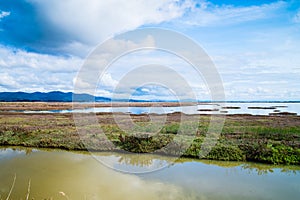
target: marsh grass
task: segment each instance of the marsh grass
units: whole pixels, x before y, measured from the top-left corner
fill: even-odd
[[[7,114],[0,116],[0,145],[8,145],[34,147],[57,148],[71,150],[86,150],[97,151],[124,150],[137,153],[151,153],[155,152],[167,155],[182,155],[186,157],[198,158],[200,153],[202,142],[206,136],[209,124],[210,116],[201,116],[200,121],[195,124],[193,120],[181,124],[178,115],[174,114],[167,117],[171,117],[163,127],[158,127],[145,119],[145,116],[133,116],[136,124],[131,131],[127,132],[123,131],[114,121],[112,114],[105,114],[97,115],[99,120],[99,124],[82,127],[83,133],[78,135],[74,122],[71,115],[64,114],[46,115]],[[205,159],[236,161],[251,161],[278,164],[291,164],[300,165],[300,116],[294,116],[276,117],[260,116],[228,116],[218,141]],[[170,152],[164,152],[163,148],[169,144]],[[193,127],[198,127],[197,133],[193,133]],[[187,147],[186,151],[182,152],[183,147]],[[104,133],[98,133],[100,128]],[[161,151],[155,151],[161,149]]]
[[[26,198],[26,200],[30,199],[29,198],[31,186],[31,180],[29,180],[27,191]]]
[[[12,192],[15,185],[16,177],[16,173],[14,176],[13,182],[7,197],[6,200],[9,200]]]

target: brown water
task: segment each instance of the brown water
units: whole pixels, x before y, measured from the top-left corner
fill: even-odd
[[[273,199],[299,199],[300,193],[300,167],[290,166],[290,167],[266,165],[250,163],[200,161],[189,159],[182,159],[161,170],[144,174],[125,174],[111,169],[101,164],[98,160],[86,153],[61,151],[57,150],[39,150],[27,148],[1,148],[0,153],[0,199],[6,199],[12,188],[10,199],[25,199],[28,193],[30,199],[102,199],[106,200],[115,199],[128,199],[133,200],[146,199],[201,199],[205,200],[216,199]],[[116,161],[125,169],[146,168],[160,162],[166,163],[170,162],[170,158],[147,155],[139,157],[114,153],[100,153],[96,156]],[[16,177],[14,186],[12,187],[14,177]]]

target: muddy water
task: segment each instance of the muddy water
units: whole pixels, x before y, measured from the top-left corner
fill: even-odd
[[[300,167],[292,166],[288,167],[246,163],[228,162],[197,161],[190,159],[182,159],[159,171],[145,174],[125,174],[111,169],[101,164],[98,160],[86,153],[51,150],[40,150],[25,148],[0,148],[0,199],[6,199],[12,189],[10,199],[25,199],[28,193],[30,199],[102,199],[106,200],[115,199],[128,199],[132,200],[145,199],[201,199],[205,200],[214,199],[267,199],[298,199],[300,195]],[[149,155],[137,158],[136,156],[113,153],[100,153],[96,156],[118,161],[121,166],[131,169],[148,167],[154,164],[159,160],[163,162],[169,162],[170,158]]]

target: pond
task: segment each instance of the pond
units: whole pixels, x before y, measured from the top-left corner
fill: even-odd
[[[236,103],[215,104],[217,103],[203,103],[198,105],[190,106],[163,107],[137,107],[139,106],[131,107],[100,107],[83,109],[67,110],[60,110],[38,111],[33,111],[27,110],[22,112],[27,113],[92,113],[105,113],[116,112],[136,114],[151,113],[161,114],[165,114],[177,112],[181,112],[187,114],[242,114],[261,115],[278,114],[286,112],[295,114],[300,116],[300,103],[251,103],[253,102],[247,103],[244,102],[240,103],[234,102]]]
[[[180,159],[164,168],[150,173],[132,174],[117,171],[105,166],[87,152],[73,152],[67,151],[10,147],[8,148],[0,148],[0,199],[6,199],[11,189],[10,199],[25,199],[28,194],[30,199],[102,199],[106,200],[117,199],[143,200],[164,199],[201,199],[205,200],[262,199],[280,200],[285,199],[298,199],[300,195],[300,166],[277,166],[252,163],[230,162],[202,161],[190,159]],[[141,168],[147,168],[159,160],[165,163],[169,162],[170,158],[151,155],[142,156],[107,152],[94,154],[99,158],[112,159],[128,169]]]

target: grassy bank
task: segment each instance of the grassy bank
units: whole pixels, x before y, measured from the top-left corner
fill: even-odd
[[[201,116],[198,124],[185,124],[184,133],[179,128],[180,118],[180,114],[176,113],[168,115],[167,122],[163,128],[156,134],[151,133],[157,129],[156,124],[150,124],[148,115],[133,115],[132,118],[136,125],[129,133],[121,130],[115,122],[112,114],[97,114],[99,124],[90,124],[82,127],[81,135],[79,136],[71,114],[34,114],[10,113],[0,113],[0,145],[10,145],[34,147],[58,148],[72,150],[85,150],[87,149],[97,151],[119,150],[121,149],[132,152],[144,153],[155,152],[168,155],[176,155],[183,154],[184,157],[190,157],[197,158],[200,153],[201,146],[206,135],[210,119],[210,116]],[[244,161],[251,161],[278,164],[291,164],[300,165],[300,116],[237,116],[227,116],[222,132],[216,144],[205,158],[213,160]],[[194,125],[198,126],[198,130],[196,134],[189,134],[189,127]],[[124,116],[124,125],[126,122],[125,115],[118,113],[121,123]],[[181,147],[188,144],[186,151],[182,152]],[[187,143],[191,140],[191,146]],[[98,132],[101,129],[103,133]],[[168,150],[164,149],[168,146]]]

